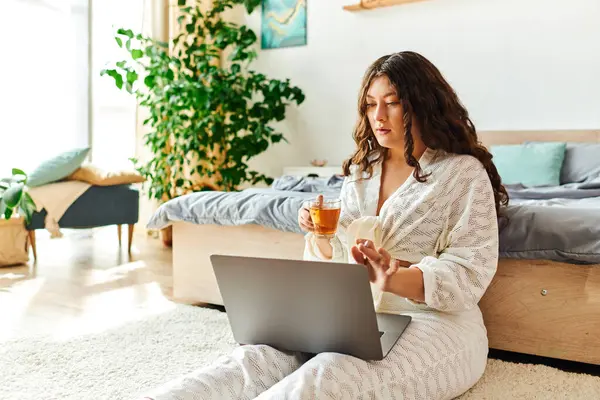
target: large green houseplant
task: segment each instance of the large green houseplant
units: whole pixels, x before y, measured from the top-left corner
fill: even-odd
[[[239,190],[243,184],[271,183],[272,179],[249,168],[248,161],[268,149],[271,144],[285,140],[284,136],[275,130],[272,124],[285,118],[286,106],[292,103],[301,104],[304,99],[302,90],[291,85],[289,81],[275,80],[248,68],[257,55],[254,46],[258,36],[245,26],[225,21],[222,16],[225,10],[242,5],[251,14],[260,4],[261,0],[214,0],[212,8],[204,13],[198,5],[187,6],[185,0],[178,0],[179,13],[178,22],[181,32],[168,43],[163,43],[127,29],[119,29],[115,37],[118,46],[127,50],[130,57],[101,72],[113,78],[117,87],[135,95],[149,116],[143,123],[148,129],[144,140],[151,152],[150,159],[143,162],[133,159],[137,169],[147,180],[148,197],[162,202],[193,191],[217,189],[227,191]],[[205,184],[207,178],[212,185]]]

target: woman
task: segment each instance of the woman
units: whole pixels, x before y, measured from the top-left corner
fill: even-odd
[[[367,361],[336,353],[322,353],[310,358],[306,354],[282,352],[267,346],[241,346],[230,355],[167,388],[153,399],[284,399],[358,399],[362,398],[401,399],[451,399],[463,393],[475,384],[484,372],[488,351],[487,335],[478,303],[495,274],[498,256],[497,214],[508,199],[490,154],[478,141],[475,129],[455,93],[436,68],[422,56],[413,52],[402,52],[382,57],[373,63],[365,74],[358,103],[359,119],[353,136],[358,149],[344,164],[345,180],[341,191],[342,209],[337,233],[333,239],[319,238],[312,234],[313,226],[306,208],[299,211],[298,222],[306,232],[305,259],[361,263],[368,269],[377,312],[411,315],[412,321],[387,357],[380,361]]]

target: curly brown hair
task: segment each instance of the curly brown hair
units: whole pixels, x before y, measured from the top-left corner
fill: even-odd
[[[420,54],[408,51],[382,56],[370,66],[364,76],[358,102],[358,121],[352,134],[357,146],[356,152],[343,164],[344,175],[350,175],[350,165],[357,165],[359,172],[365,172],[372,177],[374,164],[385,158],[388,150],[379,145],[370,126],[367,114],[367,93],[372,82],[377,76],[387,76],[397,93],[403,107],[404,137],[404,153],[407,164],[414,167],[413,175],[417,181],[424,182],[426,178],[417,159],[413,155],[414,144],[411,130],[414,122],[419,129],[423,143],[430,149],[441,149],[449,153],[472,155],[480,161],[486,170],[493,188],[497,213],[500,214],[500,205],[508,205],[508,194],[502,183],[496,167],[492,161],[492,155],[479,141],[474,124],[470,119],[467,111],[452,88],[433,64]]]

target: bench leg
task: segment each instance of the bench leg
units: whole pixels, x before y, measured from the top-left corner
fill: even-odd
[[[128,227],[128,254],[130,254],[132,245],[134,229],[135,225],[133,224],[129,224]]]
[[[34,260],[37,260],[37,254],[36,241],[36,237],[35,230],[29,230],[28,233],[28,238],[33,252]]]
[[[123,225],[119,224],[117,226],[118,239],[119,247],[121,247],[122,241],[122,226]]]

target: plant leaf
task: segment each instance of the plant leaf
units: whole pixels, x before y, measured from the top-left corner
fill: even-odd
[[[138,49],[135,49],[131,51],[131,55],[134,60],[136,60],[142,57],[143,57],[143,51]]]
[[[115,85],[120,89],[122,89],[123,85],[123,77],[119,74],[114,76],[115,81]]]
[[[126,75],[127,82],[131,84],[133,84],[138,78],[138,74],[134,71],[128,71]]]
[[[118,37],[115,37],[115,39],[119,47],[122,48],[122,39]]]
[[[5,203],[3,199],[1,197],[0,199],[0,218],[2,218],[2,215],[3,217],[7,208]]]
[[[21,209],[27,225],[31,222],[31,218],[37,207],[34,201],[29,194],[30,193],[24,192],[20,205],[20,209]]]
[[[3,198],[8,208],[15,208],[19,203],[23,194],[23,189],[24,185],[20,182],[19,184],[12,186],[5,191],[3,195]]]
[[[33,207],[34,210],[34,212],[37,207],[33,199],[28,192],[24,192],[23,199],[22,201]]]
[[[153,75],[149,75],[144,78],[144,83],[147,87],[151,89],[154,87],[155,83],[155,76]]]
[[[8,207],[6,207],[4,211],[4,216],[6,220],[10,219],[13,213],[13,209]]]
[[[121,28],[117,30],[117,34],[123,35],[131,39],[132,38],[134,37],[134,34],[132,30],[130,29],[124,30],[126,29]]]
[[[15,168],[12,169],[12,174],[14,179],[16,182],[26,184],[27,182],[27,174],[23,171],[19,169]]]
[[[243,2],[248,14],[251,14],[254,10],[257,7],[261,4],[261,0],[244,0]]]
[[[111,76],[115,81],[115,85],[120,89],[122,88],[123,82],[123,78],[119,72],[113,69],[106,69],[101,71],[101,75],[105,74]]]

